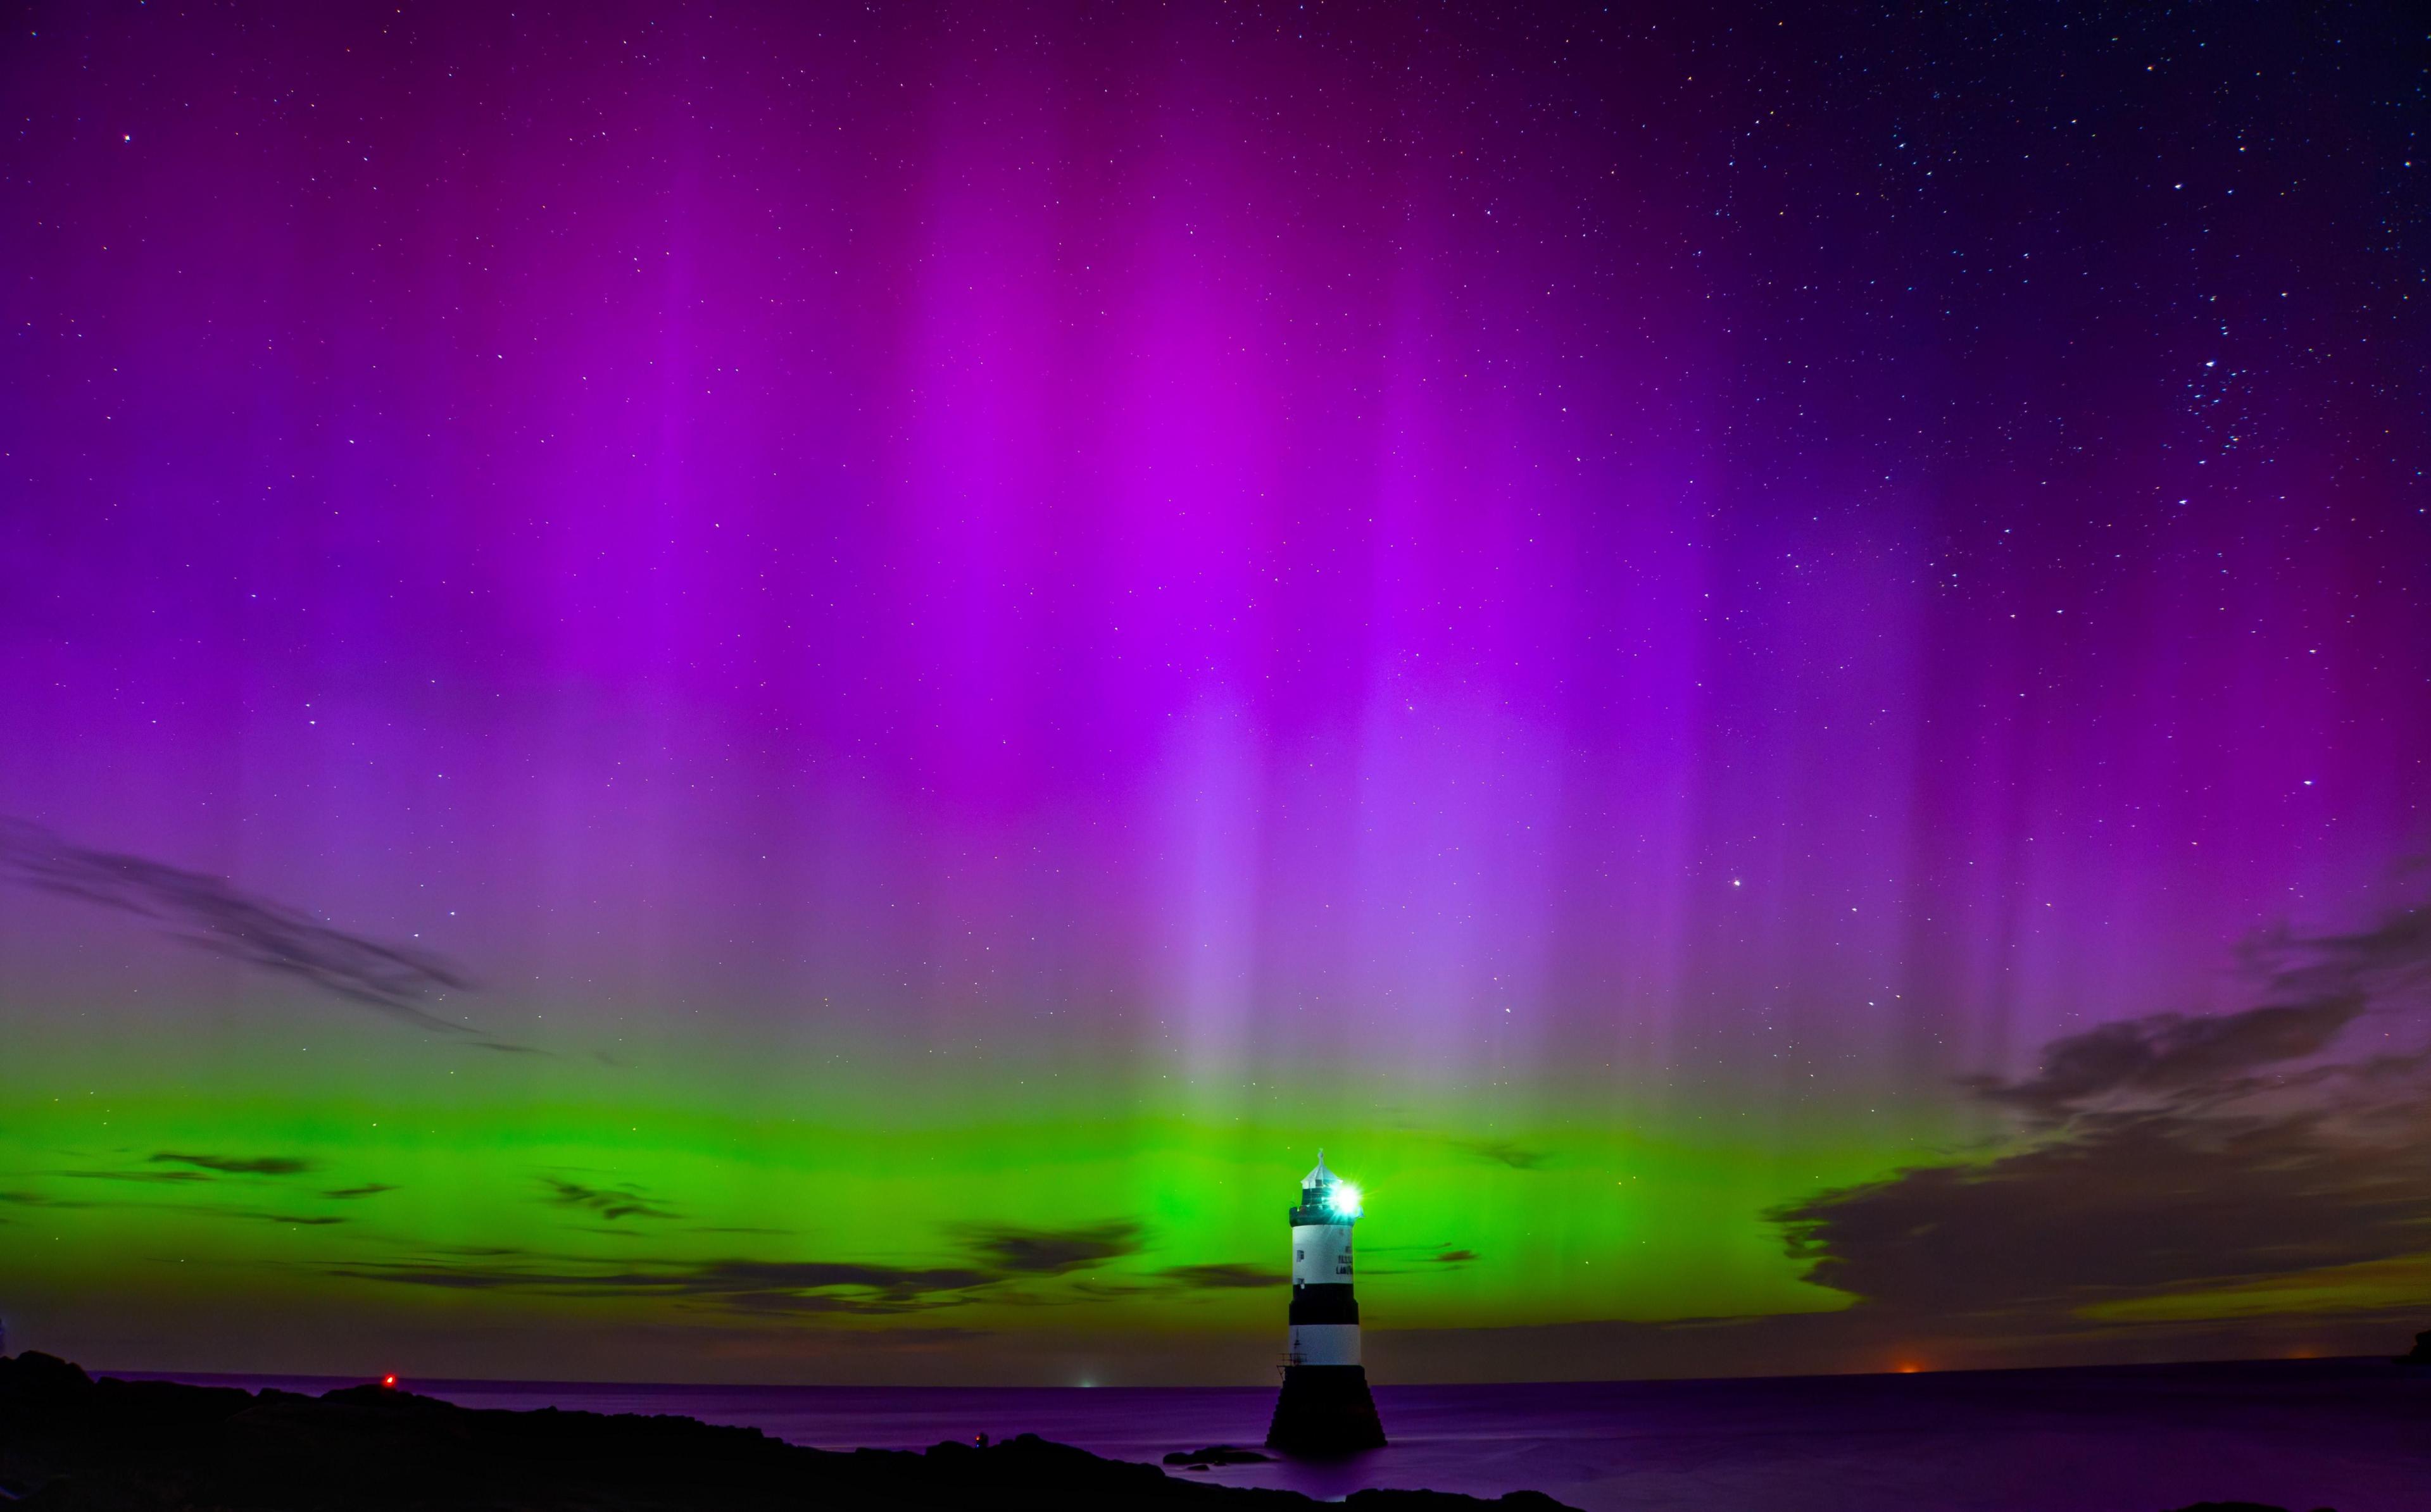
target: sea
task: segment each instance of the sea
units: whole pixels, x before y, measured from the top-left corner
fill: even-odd
[[[1374,1392],[1391,1446],[1334,1462],[1292,1460],[1169,1473],[1235,1485],[1290,1487],[1328,1501],[1366,1487],[1421,1487],[1491,1497],[1528,1487],[1590,1512],[2159,1512],[2210,1500],[2346,1512],[2423,1512],[2431,1507],[2431,1372],[2371,1358],[1861,1376],[1531,1385],[1378,1386]],[[1112,1457],[1155,1463],[1168,1451],[1260,1442],[1275,1393],[1269,1388],[902,1388],[590,1384],[407,1379],[400,1386],[471,1407],[681,1415],[823,1449],[921,1448],[944,1439],[1033,1433]],[[360,1380],[156,1373],[151,1378],[317,1392]]]

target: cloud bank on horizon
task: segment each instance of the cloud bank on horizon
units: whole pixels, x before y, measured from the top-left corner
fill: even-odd
[[[1366,1191],[1367,1347],[1388,1376],[1619,1375],[2380,1349],[2431,1304],[2425,799],[2431,799],[2431,553],[2411,40],[2370,14],[1909,19],[1636,11],[1532,29],[1467,11],[758,7],[653,18],[438,4],[392,16],[59,14],[0,50],[25,127],[0,149],[0,1307],[20,1341],[118,1367],[897,1381],[1265,1380],[1277,1348],[1283,1206],[1320,1143]]]

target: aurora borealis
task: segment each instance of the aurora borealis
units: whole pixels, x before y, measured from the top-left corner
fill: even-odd
[[[13,1341],[109,1367],[673,1380],[1262,1382],[1282,1346],[1284,1211],[1318,1147],[1367,1193],[1359,1285],[1379,1379],[1608,1377],[2381,1350],[2431,1312],[2430,494],[2425,483],[2425,36],[2395,8],[2209,7],[2095,23],[2069,12],[1205,5],[498,7],[34,5],[0,42],[0,1309]]]

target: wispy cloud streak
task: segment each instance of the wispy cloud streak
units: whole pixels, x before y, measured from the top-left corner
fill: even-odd
[[[756,1316],[812,1315],[888,1316],[962,1304],[972,1291],[1001,1283],[1005,1277],[979,1270],[953,1267],[914,1268],[844,1262],[720,1259],[698,1261],[642,1261],[607,1265],[584,1261],[493,1257],[485,1261],[434,1259],[395,1263],[368,1263],[329,1268],[327,1273],[340,1277],[452,1290],[515,1293],[596,1300],[652,1300],[687,1302]]]
[[[0,872],[26,887],[156,922],[183,943],[302,981],[429,1031],[470,1036],[479,1032],[432,1015],[425,1005],[475,985],[460,969],[435,955],[344,933],[298,909],[244,892],[223,879],[133,856],[77,846],[41,825],[15,819],[0,820]]]

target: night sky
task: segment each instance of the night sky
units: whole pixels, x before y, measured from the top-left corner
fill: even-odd
[[[1359,1287],[1379,1381],[1784,1372],[2390,1351],[2431,1321],[2431,35],[2405,5],[1927,8],[1349,5],[212,5],[10,7],[0,78],[0,1308],[12,1340],[105,1367],[747,1381],[1263,1383],[1283,1349],[1287,1208],[1316,1153],[1366,1190]]]

